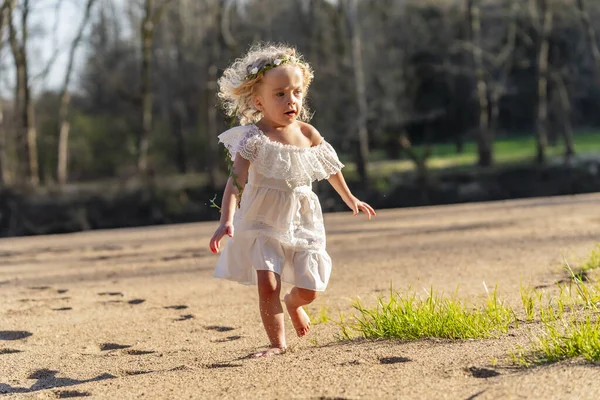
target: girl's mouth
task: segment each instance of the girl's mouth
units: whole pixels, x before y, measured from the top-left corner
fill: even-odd
[[[296,115],[296,111],[289,111],[284,113],[289,116],[294,116]]]

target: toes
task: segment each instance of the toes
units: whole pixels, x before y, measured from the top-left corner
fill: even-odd
[[[304,336],[308,333],[310,329],[310,325],[309,325],[305,327],[300,328],[302,329],[297,330],[297,335],[300,337]]]

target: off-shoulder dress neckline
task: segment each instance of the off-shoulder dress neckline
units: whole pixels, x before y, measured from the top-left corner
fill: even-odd
[[[272,140],[255,124],[252,124],[252,126],[261,136],[268,143],[274,146],[282,149],[298,151],[309,151],[314,150],[320,147],[324,142],[324,138],[318,145],[307,147],[299,146],[290,144],[286,144]]]

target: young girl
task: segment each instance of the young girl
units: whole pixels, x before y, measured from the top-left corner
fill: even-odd
[[[271,349],[256,354],[257,357],[283,353],[286,348],[283,308],[280,299],[281,280],[295,286],[284,297],[284,302],[298,336],[304,336],[309,330],[310,320],[302,307],[312,302],[319,291],[325,291],[331,272],[332,262],[325,248],[325,233],[321,208],[318,199],[311,186],[313,181],[327,179],[356,216],[361,210],[370,218],[376,214],[373,208],[352,195],[341,172],[342,165],[336,153],[315,128],[305,122],[309,116],[304,100],[313,76],[311,68],[294,49],[282,45],[263,44],[252,47],[246,55],[227,68],[219,82],[219,95],[229,116],[240,119],[241,125],[219,135],[219,139],[228,150],[233,161],[232,172],[223,195],[220,223],[210,242],[211,252],[218,253],[221,249],[221,240],[226,235],[230,236],[216,265],[214,276],[247,284],[258,284],[260,314],[271,345]]]

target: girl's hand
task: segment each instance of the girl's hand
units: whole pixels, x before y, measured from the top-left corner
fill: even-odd
[[[210,250],[215,254],[220,251],[220,246],[222,238],[226,235],[233,238],[234,230],[233,224],[229,222],[225,222],[220,224],[210,241]]]
[[[352,195],[347,198],[343,199],[346,204],[353,212],[354,216],[358,215],[359,211],[363,211],[367,216],[370,221],[371,217],[376,215],[375,211],[370,205],[366,203],[361,201]]]

